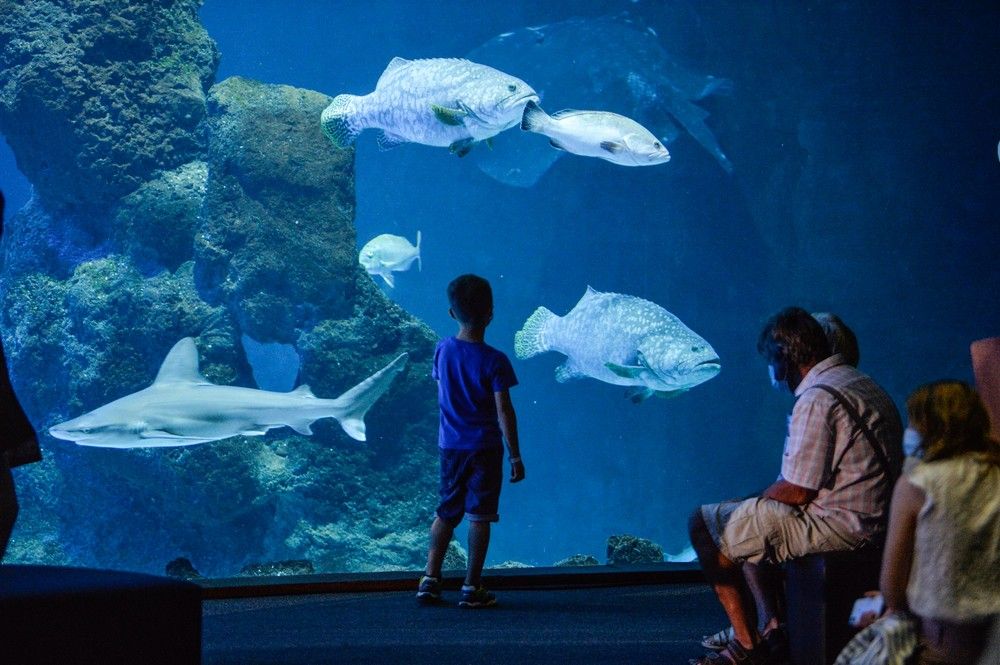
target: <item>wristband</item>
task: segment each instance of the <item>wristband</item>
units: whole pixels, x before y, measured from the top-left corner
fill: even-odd
[[[521,457],[519,456],[515,456],[517,457],[510,457],[509,460],[510,463],[516,463],[521,462]]]

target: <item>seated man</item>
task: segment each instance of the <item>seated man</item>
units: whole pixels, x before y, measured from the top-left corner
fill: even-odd
[[[855,549],[884,535],[888,504],[902,461],[900,416],[891,398],[873,380],[845,362],[840,354],[832,355],[822,327],[806,310],[789,307],[770,319],[761,333],[757,347],[768,363],[773,387],[795,393],[796,401],[789,419],[780,477],[758,497],[701,506],[690,518],[690,536],[702,566],[732,624],[733,637],[721,653],[711,653],[696,663],[762,663],[768,660],[770,648],[783,640],[776,616],[762,616],[763,632],[758,632],[757,601],[767,613],[770,605],[763,600],[776,594],[772,577],[761,575],[758,566],[776,564],[812,553]]]

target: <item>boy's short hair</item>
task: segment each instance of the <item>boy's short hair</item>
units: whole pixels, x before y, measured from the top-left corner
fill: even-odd
[[[450,305],[456,319],[462,324],[483,327],[489,323],[493,308],[493,298],[491,286],[487,280],[474,274],[464,274],[452,280],[448,286],[447,292]]]

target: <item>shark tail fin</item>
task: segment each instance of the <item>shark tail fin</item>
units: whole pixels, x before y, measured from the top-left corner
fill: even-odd
[[[521,330],[515,333],[514,343],[516,356],[520,359],[530,358],[550,349],[544,339],[545,328],[550,321],[558,318],[553,312],[544,307],[539,307],[526,321]]]
[[[339,412],[336,416],[343,429],[351,438],[361,441],[366,441],[366,426],[364,419],[367,412],[382,395],[388,390],[396,376],[404,369],[408,359],[408,354],[404,352],[395,358],[392,362],[340,396],[336,400]]]
[[[342,149],[350,146],[363,128],[356,127],[353,118],[353,101],[359,98],[354,95],[342,94],[335,97],[322,113],[321,118],[321,127],[323,132],[335,146]]]

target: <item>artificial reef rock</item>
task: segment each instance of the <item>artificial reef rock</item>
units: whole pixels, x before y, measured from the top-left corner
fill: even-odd
[[[607,565],[658,563],[664,562],[664,554],[661,546],[650,540],[628,534],[609,536],[607,543]]]
[[[318,117],[328,99],[316,92],[234,78],[213,86],[219,52],[197,20],[198,0],[137,3],[118,0],[0,2],[0,129],[34,188],[33,198],[7,223],[0,274],[0,325],[16,391],[42,436],[44,461],[16,470],[22,512],[9,555],[15,561],[160,571],[179,556],[207,576],[230,575],[253,562],[308,560],[316,571],[411,569],[422,565],[434,502],[436,409],[430,365],[435,335],[386,298],[355,262],[353,151],[333,149],[320,133]],[[241,437],[191,447],[121,450],[83,447],[46,436],[46,428],[149,385],[170,346],[184,336],[196,337],[202,372],[213,383],[255,387],[252,369],[242,339],[285,344],[298,358],[298,379],[320,397],[335,397],[406,350],[409,366],[368,414],[368,442],[351,441],[332,420],[318,421],[309,437],[281,428],[264,437]]]

